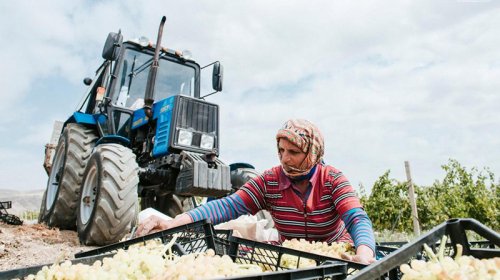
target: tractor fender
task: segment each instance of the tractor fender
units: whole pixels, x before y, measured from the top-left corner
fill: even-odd
[[[233,171],[239,168],[249,168],[254,169],[256,168],[252,165],[248,163],[239,162],[237,163],[233,163],[229,164],[230,170],[231,171]]]
[[[115,144],[120,144],[126,147],[129,147],[130,143],[130,140],[122,136],[118,135],[107,135],[102,137],[97,140],[96,145],[97,146],[103,144],[112,144],[117,143]]]
[[[65,126],[69,123],[75,123],[91,125],[96,125],[96,121],[94,115],[90,114],[87,114],[79,112],[74,112],[72,116],[64,123],[64,127]]]

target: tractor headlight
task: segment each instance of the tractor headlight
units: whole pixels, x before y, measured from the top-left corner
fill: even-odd
[[[183,50],[182,53],[182,57],[187,60],[191,60],[192,59],[192,55],[191,51],[187,50]]]
[[[145,47],[149,46],[150,42],[150,41],[147,37],[141,36],[138,40],[139,45],[143,46],[141,47]]]
[[[181,145],[187,146],[191,146],[193,137],[193,133],[190,131],[183,129],[179,129],[178,140],[178,144]]]
[[[200,148],[207,149],[213,149],[215,140],[213,136],[206,134],[202,134],[201,138],[200,147]]]

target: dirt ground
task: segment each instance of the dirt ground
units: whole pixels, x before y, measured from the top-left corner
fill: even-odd
[[[80,246],[76,231],[61,230],[54,228],[49,228],[44,225],[38,224],[26,224],[19,226],[8,225],[4,223],[0,222],[0,271],[8,270],[50,263],[65,259],[73,259],[75,253],[89,250],[95,247]]]

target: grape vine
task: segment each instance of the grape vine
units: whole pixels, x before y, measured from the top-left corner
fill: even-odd
[[[417,199],[418,216],[420,225],[423,230],[429,229],[451,218],[474,218],[489,227],[496,230],[500,230],[500,182],[495,182],[495,175],[487,168],[480,170],[474,167],[469,170],[457,161],[450,158],[448,163],[442,166],[446,174],[442,180],[437,180],[430,186],[414,186]],[[375,182],[369,195],[361,188],[360,198],[365,209],[372,221],[375,231],[387,230],[403,232],[412,232],[411,210],[408,198],[408,187],[406,182],[390,178],[390,170],[388,170]]]

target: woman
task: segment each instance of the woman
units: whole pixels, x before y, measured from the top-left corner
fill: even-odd
[[[322,159],[324,152],[324,142],[322,134],[316,126],[307,120],[288,120],[276,135],[279,158],[281,165],[272,168],[246,183],[240,189],[230,196],[209,202],[186,213],[179,215],[171,221],[165,221],[153,215],[138,226],[137,235],[142,235],[178,226],[208,218],[215,224],[225,222],[245,214],[254,214],[263,209],[268,210],[272,216],[281,239],[303,238],[309,241],[338,242],[347,242],[354,243],[357,253],[353,256],[344,256],[350,260],[366,263],[374,262],[375,243],[371,223],[352,187],[348,181],[338,169],[324,164]]]

